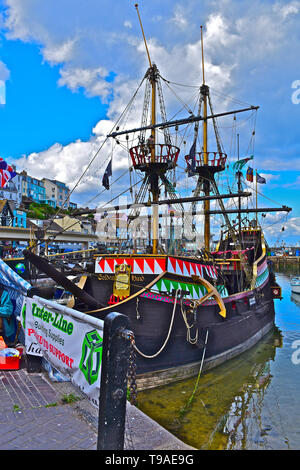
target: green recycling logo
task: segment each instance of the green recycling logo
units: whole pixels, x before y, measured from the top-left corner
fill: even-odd
[[[26,313],[26,302],[25,302],[22,309],[21,316],[22,325],[25,330]]]
[[[102,357],[102,352],[103,340],[99,334],[96,330],[92,330],[85,335],[82,346],[82,354],[79,366],[79,368],[84,375],[87,382],[90,385],[94,384],[97,380],[99,374]]]

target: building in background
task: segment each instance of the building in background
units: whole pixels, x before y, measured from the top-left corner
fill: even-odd
[[[15,203],[16,207],[20,207],[21,203],[27,203],[28,208],[31,202],[42,204],[46,204],[54,208],[71,209],[76,209],[78,204],[69,201],[70,194],[70,190],[66,184],[57,180],[51,180],[47,178],[40,180],[29,175],[23,170],[7,183],[4,188],[0,188],[0,199],[11,201]]]
[[[36,178],[30,177],[24,169],[21,173],[22,179],[22,196],[25,196],[33,200],[33,202],[41,203],[45,203],[46,197],[46,192],[45,187],[42,181],[41,181]]]
[[[77,204],[72,202],[69,202],[69,209],[77,209]]]
[[[83,232],[82,228],[81,221],[76,218],[73,218],[67,215],[61,218],[57,218],[54,220],[56,224],[60,227],[65,231],[71,231],[79,233]]]
[[[14,210],[15,206],[13,202],[5,199],[1,200],[0,201],[0,225],[8,227],[8,226],[12,227],[13,226],[14,218]]]
[[[26,211],[20,210],[22,209],[15,208],[13,212],[14,218],[13,226],[16,227],[20,227],[27,228],[27,215]]]
[[[57,193],[56,188],[57,190],[55,183],[50,180],[46,178],[43,178],[42,181],[45,188],[45,196],[47,201],[50,201],[47,203],[53,207],[57,207]]]
[[[53,206],[65,209],[72,209],[77,208],[77,204],[73,203],[69,201],[70,194],[70,190],[66,184],[57,180],[51,180],[47,178],[43,178],[42,181],[45,188],[47,201],[48,200],[53,202],[57,205]]]
[[[13,200],[1,199],[0,202],[0,226],[20,227],[27,228],[27,213],[21,209],[20,210]]]

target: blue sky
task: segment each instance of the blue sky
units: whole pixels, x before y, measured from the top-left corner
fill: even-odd
[[[23,154],[28,154],[45,150],[58,141],[64,145],[76,139],[89,139],[92,128],[101,118],[105,117],[106,109],[96,97],[87,98],[82,89],[75,93],[65,87],[57,87],[59,76],[58,66],[52,66],[43,60],[38,47],[18,40],[10,41],[3,36],[1,42],[0,55],[10,72],[10,77],[6,82],[6,104],[0,108],[1,128],[1,157],[6,158],[18,158]]]
[[[6,101],[0,107],[0,122],[1,128],[0,155],[36,177],[47,176],[65,181],[72,188],[131,97],[147,68],[147,58],[133,1],[75,0],[0,0],[0,80],[5,83]],[[300,106],[293,83],[300,79],[299,61],[300,39],[300,1],[203,0],[153,1],[140,0],[139,6],[151,55],[164,77],[174,82],[198,85],[201,81],[200,24],[204,26],[207,83],[216,91],[214,110],[220,112],[225,108],[240,107],[238,103],[225,100],[228,95],[242,102],[260,106],[257,115],[253,166],[267,179],[267,184],[260,187],[260,191],[273,201],[259,197],[259,203],[264,206],[289,205],[294,209],[287,219],[283,220],[283,213],[271,214],[264,221],[268,235],[273,242],[282,239],[281,227],[285,226],[285,238],[294,242],[300,240],[300,210],[298,200],[300,184],[300,132],[299,128]],[[73,200],[84,205],[96,193],[101,191],[101,179],[112,144],[107,144],[74,194]],[[240,115],[241,155],[246,151],[251,133],[252,120],[243,125]],[[116,176],[127,168],[128,156],[119,153],[113,164],[113,172]],[[116,190],[101,196],[107,199],[112,198],[125,183],[122,179]],[[224,126],[220,131],[225,144],[229,145],[230,137]]]

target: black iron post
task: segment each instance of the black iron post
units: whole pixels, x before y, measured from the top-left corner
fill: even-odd
[[[99,414],[97,450],[123,450],[124,444],[125,423],[127,392],[127,374],[129,361],[130,347],[130,342],[127,335],[129,323],[127,316],[117,313],[110,313],[105,317],[104,324],[103,350],[100,389]]]

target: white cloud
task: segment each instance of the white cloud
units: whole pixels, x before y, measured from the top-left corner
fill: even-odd
[[[278,174],[274,174],[259,172],[259,175],[264,178],[265,178],[267,183],[269,183],[273,181],[276,181],[280,179],[280,175]]]
[[[45,60],[51,63],[63,63],[69,61],[73,57],[74,51],[74,47],[76,43],[76,39],[70,39],[60,44],[46,46],[43,50],[43,55]]]
[[[144,5],[140,9],[152,61],[156,63],[163,77],[177,83],[198,85],[202,82],[200,27],[203,23],[205,55],[205,77],[208,85],[224,94],[218,96],[214,110],[228,108],[227,95],[238,97],[240,92],[249,87],[268,93],[280,62],[294,48],[300,47],[297,24],[300,1],[250,2],[240,2],[229,0],[204,1],[201,10],[195,0],[188,0],[184,3],[167,1],[162,4],[156,0],[151,3],[151,7]],[[123,0],[115,0],[112,6],[103,0],[106,6],[99,15],[99,1],[89,1],[89,12],[79,0],[74,0],[72,10],[66,0],[42,2],[35,0],[5,0],[9,8],[6,23],[9,38],[39,43],[44,60],[60,66],[59,86],[65,86],[74,92],[83,89],[88,96],[97,96],[108,105],[107,117],[113,120],[123,111],[148,66],[146,52],[133,5],[127,6]],[[111,121],[100,121],[93,129],[90,140],[71,142],[64,147],[58,142],[45,151],[22,157],[17,164],[40,178],[47,173],[50,177],[64,180],[72,187],[109,130],[105,128]],[[79,191],[98,187],[105,159],[111,150],[107,147],[86,183],[79,187]],[[264,169],[283,171],[282,155],[275,156],[268,152],[272,156],[259,159]],[[137,101],[127,122],[127,127],[139,125],[141,116],[138,107],[142,102],[142,95]],[[300,169],[300,159],[294,158],[284,160],[284,169]],[[118,148],[117,167],[124,168],[128,163],[128,156]],[[190,98],[192,93],[190,88],[175,88],[183,99]],[[166,103],[175,104],[175,96],[166,88]],[[275,181],[278,175],[262,174],[269,181]]]
[[[291,158],[286,158],[283,160],[282,156],[277,156],[275,157],[268,157],[260,159],[260,166],[266,169],[272,168],[272,170],[277,171],[300,171],[300,158],[298,157]]]
[[[28,40],[30,36],[30,28],[28,27],[29,23],[27,23],[24,19],[26,8],[24,3],[18,2],[13,2],[13,0],[7,0],[6,2],[9,9],[9,14],[5,21],[5,25],[8,30],[7,36],[12,39]]]
[[[291,240],[292,243],[297,242],[300,235],[300,217],[294,217],[288,218],[281,212],[271,214],[267,214],[265,221],[263,223],[263,227],[266,238],[269,244],[272,244],[280,242],[284,239],[285,240]]]
[[[79,88],[83,88],[87,92],[89,96],[100,96],[104,102],[111,91],[111,84],[105,80],[107,79],[108,73],[106,69],[102,67],[98,67],[94,69],[88,68],[76,68],[68,67],[61,70],[61,77],[57,83],[61,86],[66,86],[73,91],[78,91]]]
[[[184,9],[180,5],[176,5],[173,16],[170,20],[175,26],[176,27],[183,30],[188,26],[188,22],[184,14]]]
[[[7,67],[6,64],[1,61],[0,62],[0,80],[5,81],[10,77],[10,72]]]
[[[277,3],[274,6],[274,11],[280,15],[284,20],[290,16],[298,14],[300,9],[300,2],[298,1],[293,1],[289,3],[284,5]]]
[[[31,175],[41,179],[45,177],[65,182],[72,189],[76,186],[76,193],[79,198],[79,203],[84,205],[81,195],[98,192],[101,185],[102,177],[108,161],[112,154],[112,145],[110,141],[106,139],[107,134],[113,129],[114,123],[108,120],[102,120],[97,123],[93,130],[93,134],[90,140],[85,142],[78,140],[67,145],[55,144],[46,150],[39,153],[35,152],[10,162],[16,165],[18,171],[24,169]],[[120,170],[124,171],[128,166],[128,157],[119,146],[114,146],[113,157],[113,169],[114,177]],[[80,177],[85,174],[77,187]],[[85,172],[89,165],[89,171]],[[98,152],[98,157],[94,158]]]

